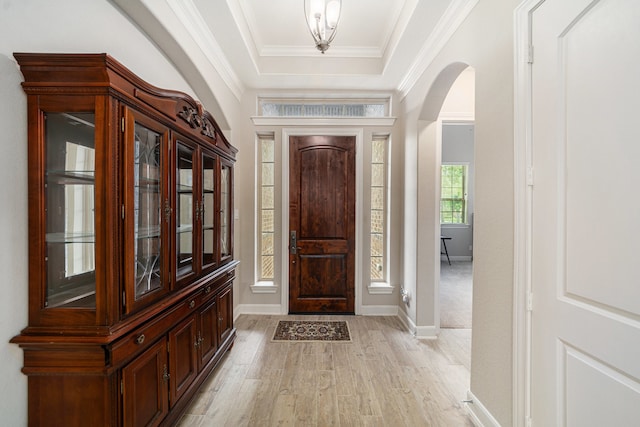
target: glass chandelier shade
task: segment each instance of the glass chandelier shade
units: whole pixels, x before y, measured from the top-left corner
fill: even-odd
[[[305,17],[307,21],[307,24],[318,50],[324,54],[333,40],[336,34],[341,11],[341,0],[304,0]]]

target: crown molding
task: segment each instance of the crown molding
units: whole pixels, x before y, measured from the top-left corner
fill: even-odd
[[[453,0],[437,24],[434,30],[422,47],[416,59],[405,76],[400,83],[397,88],[400,94],[400,100],[404,99],[437,55],[473,9],[479,0]]]
[[[234,71],[232,66],[227,60],[220,46],[211,32],[208,26],[192,0],[166,0],[171,9],[201,50],[209,62],[220,75],[222,79],[234,95],[239,102],[245,89],[242,82]]]
[[[402,8],[399,13],[395,18],[395,21],[393,25],[393,30],[389,33],[387,38],[383,44],[384,48],[383,57],[383,62],[385,71],[390,62],[393,57],[393,55],[397,48],[415,9],[418,3],[418,0],[405,0]]]

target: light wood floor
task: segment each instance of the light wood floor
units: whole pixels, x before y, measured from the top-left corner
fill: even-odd
[[[443,329],[438,340],[419,340],[411,336],[396,317],[332,316],[273,316],[241,315],[236,322],[237,338],[234,346],[204,385],[179,423],[180,427],[203,426],[413,426],[472,426],[463,404],[469,385],[470,341],[472,332],[468,329]],[[313,343],[284,343],[271,341],[278,319],[307,319],[348,320],[353,342]]]

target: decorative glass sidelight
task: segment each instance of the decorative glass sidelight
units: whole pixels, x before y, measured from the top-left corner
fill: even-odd
[[[260,169],[261,167],[260,198],[260,254],[260,279],[265,281],[270,280],[274,280],[275,252],[275,154],[275,142],[271,135],[268,139],[260,139],[261,158]]]
[[[386,250],[387,194],[387,154],[388,137],[374,137],[371,144],[371,180],[370,189],[371,193],[370,220],[370,274],[372,282],[380,282],[385,280],[386,276]]]

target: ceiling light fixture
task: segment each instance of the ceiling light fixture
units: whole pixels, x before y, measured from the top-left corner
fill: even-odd
[[[317,48],[323,55],[336,35],[338,21],[339,23],[341,8],[341,0],[304,0],[304,11],[308,27],[315,42]]]

